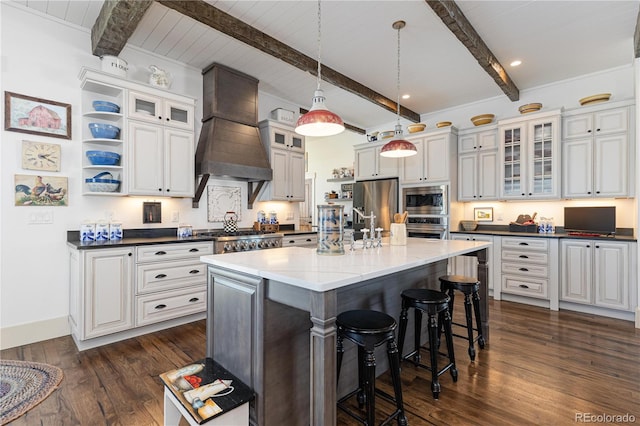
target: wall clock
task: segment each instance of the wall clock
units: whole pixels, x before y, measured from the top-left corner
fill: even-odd
[[[22,150],[22,168],[30,170],[60,171],[61,149],[60,145],[40,142],[23,141]]]

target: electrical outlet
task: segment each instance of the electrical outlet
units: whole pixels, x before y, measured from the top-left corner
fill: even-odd
[[[292,211],[288,211],[286,215],[286,219],[289,220],[293,220],[294,218],[294,213]]]
[[[53,209],[46,209],[37,212],[33,212],[29,214],[28,219],[28,224],[53,224]]]
[[[173,211],[172,214],[172,222],[179,222],[179,211]]]

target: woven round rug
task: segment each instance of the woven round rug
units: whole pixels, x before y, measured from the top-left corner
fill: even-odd
[[[10,360],[0,360],[0,424],[4,425],[25,413],[48,397],[57,387],[63,377],[61,368],[46,364],[33,362]]]

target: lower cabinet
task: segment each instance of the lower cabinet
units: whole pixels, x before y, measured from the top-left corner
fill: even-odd
[[[136,247],[136,283],[135,302],[136,326],[141,326],[206,311],[206,296],[207,266],[199,260],[200,256],[213,254],[213,244],[209,242],[142,246]]]
[[[558,279],[558,248],[557,239],[553,238],[519,237],[502,237],[500,246],[501,266],[501,293],[510,294],[549,301],[549,307],[553,310],[558,310],[558,297],[557,293]]]
[[[145,333],[141,327],[157,323],[160,330],[162,322],[177,319],[206,311],[206,265],[199,260],[199,256],[213,254],[213,242],[165,244],[94,249],[69,249],[70,288],[70,322],[71,332],[80,350]],[[92,343],[90,339],[101,338]]]
[[[567,239],[561,241],[561,293],[560,297],[562,301],[593,305],[606,308],[622,310],[631,310],[630,277],[631,273],[630,260],[631,243],[621,242],[611,242],[592,240],[577,240]]]
[[[477,278],[477,268],[478,262],[476,256],[457,256],[449,260],[449,268],[451,274],[462,275]],[[500,290],[499,285],[495,285],[494,263],[494,247],[487,248],[488,280],[488,293],[492,295],[495,300],[500,300]],[[451,240],[480,241],[494,243],[494,237],[490,235],[464,234],[457,234],[451,234]]]
[[[72,335],[78,340],[84,340],[119,332],[132,328],[134,323],[133,300],[133,270],[134,264],[133,253],[134,247],[123,248],[84,250],[70,250],[70,323]]]

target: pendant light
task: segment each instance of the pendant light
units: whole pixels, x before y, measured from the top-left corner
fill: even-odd
[[[411,156],[417,154],[417,150],[414,144],[402,138],[403,134],[402,127],[400,123],[400,30],[406,26],[405,21],[397,21],[392,24],[392,28],[397,30],[398,34],[397,38],[398,42],[397,53],[397,122],[395,129],[394,139],[384,145],[381,150],[380,155],[386,157],[398,158]]]
[[[318,0],[318,50],[317,73],[317,87],[312,100],[312,105],[309,111],[298,119],[295,128],[296,133],[306,136],[314,136],[318,137],[335,135],[341,133],[345,128],[342,119],[336,114],[328,110],[324,103],[325,99],[323,92],[320,87],[321,81],[321,13],[320,0]]]

